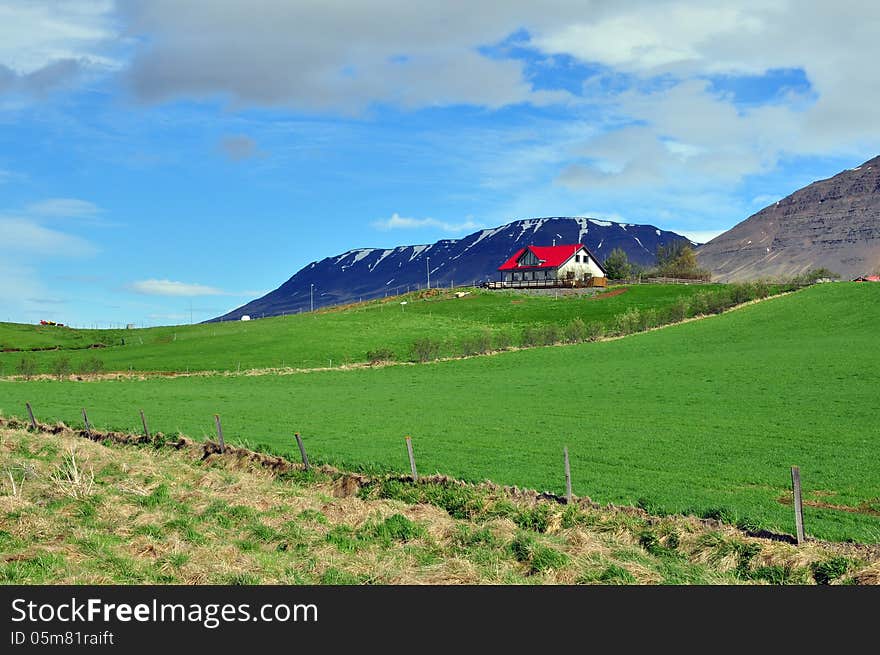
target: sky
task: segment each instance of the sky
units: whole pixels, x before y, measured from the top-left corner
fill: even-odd
[[[704,242],[806,184],[854,167],[880,153],[880,3],[787,1],[529,1],[308,0],[0,0],[0,321],[37,322],[42,319],[89,327],[190,323],[217,316],[275,288],[310,262],[355,248],[431,243],[526,217],[581,216],[654,225]]]

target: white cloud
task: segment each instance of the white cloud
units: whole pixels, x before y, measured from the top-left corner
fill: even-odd
[[[85,65],[96,64],[106,67],[116,67],[115,61],[101,54],[100,47],[105,42],[118,37],[113,21],[114,0],[28,0],[24,2],[0,3],[0,23],[3,27],[0,43],[0,64],[20,76],[32,75],[60,61],[84,62]]]
[[[710,230],[675,229],[671,229],[671,231],[678,233],[697,243],[702,244],[707,242],[726,231],[726,229]]]
[[[136,293],[144,295],[172,296],[177,297],[206,296],[209,295],[225,295],[225,292],[214,287],[200,284],[158,279],[150,279],[134,282],[130,285],[130,289]]]
[[[135,94],[147,102],[179,97],[225,97],[240,105],[279,105],[314,111],[357,113],[378,102],[411,108],[462,103],[493,107],[526,102],[540,104],[568,99],[568,92],[535,91],[524,74],[522,61],[485,55],[478,48],[500,42],[523,25],[523,19],[544,13],[524,2],[505,5],[503,12],[493,3],[469,4],[381,0],[375,3],[291,2],[284,0],[263,0],[258,9],[237,0],[189,0],[184,11],[176,0],[133,1],[122,4],[122,17],[129,32],[145,38],[136,53],[130,75]]]
[[[575,22],[557,24],[533,40],[534,45],[548,53],[571,55],[585,61],[600,62],[618,70],[642,72],[668,68],[676,65],[704,69],[714,69],[721,66],[723,70],[747,68],[747,63],[740,61],[719,62],[706,56],[707,46],[719,38],[762,37],[767,27],[762,8],[770,3],[740,2],[735,8],[726,3],[713,4],[700,1],[689,2],[619,3],[615,9],[598,15],[597,19],[591,20],[591,12],[585,11]]]
[[[577,215],[583,217],[592,218],[620,223],[625,223],[629,222],[621,214],[614,212],[589,211],[580,213]]]
[[[4,243],[9,244],[12,251],[12,256],[33,255],[71,257],[85,257],[93,255],[97,252],[96,246],[88,241],[79,237],[42,226],[28,219],[16,217],[0,216],[0,231],[3,235]]]
[[[73,198],[51,198],[36,203],[32,203],[26,206],[26,211],[31,214],[49,217],[76,218],[92,217],[100,213],[100,208],[96,205],[90,202]]]
[[[452,223],[430,218],[423,218],[423,219],[403,217],[394,212],[390,218],[373,222],[372,225],[377,229],[383,230],[436,228],[451,233],[460,233],[479,229],[484,226],[469,219],[459,223]]]

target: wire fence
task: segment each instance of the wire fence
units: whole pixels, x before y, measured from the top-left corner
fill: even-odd
[[[227,447],[225,440],[220,414],[213,414],[213,421],[216,433],[216,441],[204,440],[203,446],[206,457],[213,454],[243,456],[257,463],[268,463],[278,469],[279,460],[291,466],[301,466],[306,472],[315,465],[309,459],[304,440],[299,432],[294,432],[294,440],[301,456],[301,464],[293,464],[282,457],[270,455],[238,446]],[[168,441],[161,432],[150,432],[144,410],[138,410],[143,430],[142,434],[109,432],[99,431],[90,423],[86,408],[82,408],[83,428],[78,434],[93,441],[103,441],[109,439],[124,443],[161,445],[179,448],[186,441],[182,434],[177,441]],[[760,529],[747,529],[754,536],[770,538],[800,545],[807,541],[804,524],[802,489],[800,468],[793,465],[790,470],[795,533],[791,535],[774,533]],[[535,498],[566,504],[578,503],[601,507],[587,497],[578,498],[572,494],[572,469],[568,446],[563,446],[561,461],[565,490],[564,496],[545,491],[533,494]],[[29,401],[25,405],[28,417],[26,423],[15,417],[7,419],[0,416],[0,425],[12,428],[25,426],[28,431],[57,434],[65,428],[78,432],[60,423],[54,426],[38,422]],[[420,477],[417,468],[414,442],[410,435],[404,435],[404,440],[410,471],[409,475],[396,474],[403,478],[408,478],[414,483],[430,481]],[[455,480],[438,472],[432,478]]]

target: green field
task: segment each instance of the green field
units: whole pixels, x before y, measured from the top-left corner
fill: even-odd
[[[563,326],[577,316],[586,322],[606,322],[633,307],[662,309],[679,299],[709,289],[721,289],[724,285],[647,285],[630,287],[623,295],[590,301],[583,296],[535,296],[478,290],[463,298],[455,299],[450,291],[425,299],[413,293],[389,301],[379,300],[346,308],[244,322],[229,322],[127,330],[78,330],[67,328],[0,323],[0,349],[59,348],[55,350],[31,352],[0,352],[0,375],[13,375],[23,355],[35,358],[39,372],[51,372],[53,362],[67,356],[75,372],[89,359],[100,358],[105,371],[165,371],[228,370],[284,367],[311,368],[365,361],[367,351],[388,347],[398,359],[407,360],[413,340],[430,337],[442,340],[441,355],[461,355],[461,342],[488,329],[494,339],[505,333],[511,343],[517,344],[524,326],[551,323]],[[102,348],[87,348],[93,344],[102,344]]]
[[[321,584],[325,585],[384,584],[798,584],[878,584],[880,553],[844,544],[813,543],[803,546],[750,537],[730,526],[705,525],[680,515],[659,519],[606,508],[533,501],[497,489],[447,484],[440,480],[404,481],[397,476],[359,478],[330,470],[265,470],[253,452],[208,453],[196,442],[159,447],[126,445],[112,439],[94,442],[69,431],[36,433],[0,428],[0,584]]]
[[[139,427],[138,409],[144,408],[153,429],[199,437],[212,435],[212,414],[221,413],[226,438],[293,454],[292,432],[302,432],[312,458],[349,467],[407,470],[403,435],[412,434],[421,473],[440,472],[471,480],[485,480],[562,492],[562,445],[571,451],[575,493],[603,502],[639,504],[653,512],[689,512],[792,533],[789,466],[800,465],[805,492],[807,533],[820,538],[880,543],[880,473],[876,466],[880,437],[876,392],[880,385],[880,356],[875,328],[880,320],[880,286],[841,283],[816,286],[722,315],[612,341],[525,350],[493,356],[420,365],[274,376],[197,377],[89,382],[0,381],[0,412],[23,417],[25,400],[32,403],[39,418],[81,424],[80,409],[87,405],[93,425],[133,430]],[[845,507],[851,511],[814,507],[810,502]],[[373,310],[376,323],[389,324],[380,310]],[[637,297],[636,290],[608,301]]]

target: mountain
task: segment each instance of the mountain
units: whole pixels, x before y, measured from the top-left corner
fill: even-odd
[[[880,155],[855,168],[846,170],[830,178],[812,183],[760,211],[697,249],[699,264],[713,272],[713,280],[724,281],[790,277],[818,267],[825,267],[847,279],[877,270],[880,265]]]
[[[657,246],[679,241],[689,241],[683,236],[648,225],[621,223],[578,217],[556,217],[519,220],[496,228],[482,230],[459,239],[445,239],[429,245],[412,245],[386,249],[360,248],[310,263],[275,290],[214,320],[236,320],[245,314],[255,318],[308,311],[311,306],[310,294],[313,290],[314,308],[400,293],[426,286],[429,266],[431,286],[466,285],[498,278],[497,268],[518,249],[527,245],[546,245],[583,242],[601,261],[615,248],[623,248],[631,261],[647,266],[654,265]]]

